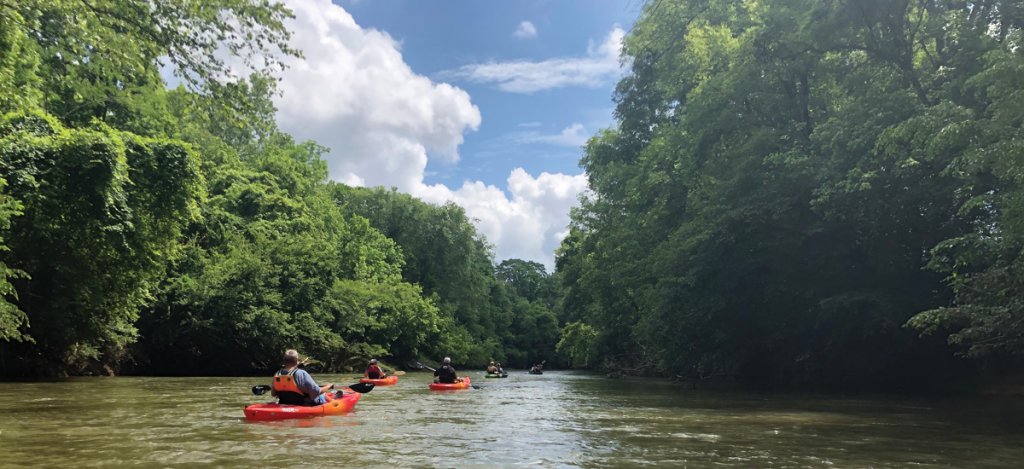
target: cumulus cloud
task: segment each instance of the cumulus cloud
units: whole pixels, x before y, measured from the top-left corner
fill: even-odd
[[[587,189],[587,179],[585,174],[573,175],[542,173],[535,178],[521,168],[515,168],[507,178],[507,188],[511,198],[496,186],[467,181],[458,190],[452,190],[442,185],[423,186],[415,195],[429,202],[438,203],[453,201],[466,209],[467,215],[474,220],[477,227],[495,247],[497,259],[517,258],[542,262],[553,272],[553,253],[567,233],[570,209],[578,204],[578,195]]]
[[[527,39],[535,38],[537,35],[537,31],[535,27],[532,22],[528,21],[522,21],[514,32],[513,35],[518,38]]]
[[[480,231],[495,247],[498,260],[513,257],[541,262],[553,268],[553,252],[565,234],[569,209],[577,203],[577,195],[587,187],[585,175],[542,174],[535,178],[522,169],[511,171],[506,190],[477,181],[468,181],[456,189],[424,183],[424,173],[428,158],[438,158],[450,163],[458,162],[458,149],[465,133],[477,129],[481,123],[481,113],[464,90],[414,73],[401,57],[400,44],[384,32],[360,27],[349,13],[329,0],[285,0],[296,16],[287,27],[294,32],[292,45],[303,51],[304,60],[292,59],[280,82],[281,95],[275,99],[280,127],[300,140],[312,139],[331,148],[326,156],[332,178],[351,185],[393,187],[434,204],[452,201],[464,207]]]
[[[600,86],[620,75],[621,70],[619,58],[625,33],[621,27],[615,26],[602,43],[597,45],[590,43],[585,56],[553,58],[540,61],[519,60],[466,65],[454,70],[443,72],[440,76],[465,79],[472,82],[494,84],[503,91],[528,94],[543,90],[573,86],[584,86],[593,87]]]
[[[281,128],[301,139],[313,139],[330,148],[329,163],[332,177],[346,183],[360,185],[391,185],[408,192],[421,184],[428,154],[452,162],[458,161],[458,147],[463,141],[464,132],[477,129],[481,122],[481,113],[464,90],[415,74],[403,60],[398,43],[385,32],[360,27],[348,12],[328,0],[289,0],[285,3],[294,11],[295,17],[288,26],[294,33],[291,45],[303,51],[304,59],[291,59],[280,84],[282,95],[274,101],[278,108],[278,121]]]

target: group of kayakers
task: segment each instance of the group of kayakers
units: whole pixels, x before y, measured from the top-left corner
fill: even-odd
[[[300,359],[298,351],[294,349],[285,350],[283,358],[283,367],[274,374],[271,389],[271,394],[277,397],[280,404],[307,406],[322,405],[328,401],[326,392],[335,388],[334,382],[323,385],[318,385],[309,373],[300,367]],[[451,384],[462,382],[451,363],[451,357],[444,357],[441,366],[434,371],[434,383]],[[377,359],[371,359],[364,373],[365,377],[369,379],[378,380],[387,378],[388,374],[380,367]],[[487,374],[505,374],[500,362],[491,361],[487,368]],[[533,374],[540,374],[543,367],[542,363],[532,366],[529,372]]]
[[[455,369],[451,365],[451,358],[445,357],[442,362],[442,366],[434,371],[434,383],[444,383],[449,384],[461,381],[457,376]],[[371,359],[369,364],[364,373],[365,377],[371,379],[384,379],[388,375],[379,367],[377,359]]]

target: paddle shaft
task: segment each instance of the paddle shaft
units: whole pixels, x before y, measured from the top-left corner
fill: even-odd
[[[436,371],[436,369],[430,367],[425,365],[420,362],[417,361],[416,363],[417,367],[421,369],[425,368],[431,371]]]
[[[369,393],[374,388],[374,384],[370,383],[357,383],[352,385],[346,386],[350,389],[355,392],[362,393]],[[251,390],[254,395],[262,395],[273,388],[269,385],[254,385]]]

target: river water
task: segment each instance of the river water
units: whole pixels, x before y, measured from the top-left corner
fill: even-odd
[[[481,372],[468,373],[480,389],[440,392],[428,391],[429,375],[409,372],[396,386],[379,387],[364,396],[351,414],[341,416],[271,423],[249,423],[243,419],[242,406],[269,399],[251,395],[250,386],[270,381],[266,378],[82,378],[46,383],[0,383],[0,466],[87,467],[134,465],[156,467],[209,465],[227,467],[640,467],[830,467],[1003,468],[1024,466],[1024,400],[978,398],[950,400],[869,399],[695,391],[669,384],[609,379],[584,373],[548,371],[541,377],[513,371],[507,379],[484,379]],[[353,375],[313,375],[321,382],[352,383]]]

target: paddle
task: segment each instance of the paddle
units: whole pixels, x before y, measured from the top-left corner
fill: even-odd
[[[363,394],[368,393],[373,389],[375,385],[371,383],[357,383],[348,386],[352,391]],[[261,395],[272,389],[270,385],[254,385],[251,390],[254,395]]]
[[[421,363],[417,361],[416,364],[419,369],[421,369],[425,368],[431,371],[436,371],[436,369],[432,368]]]

